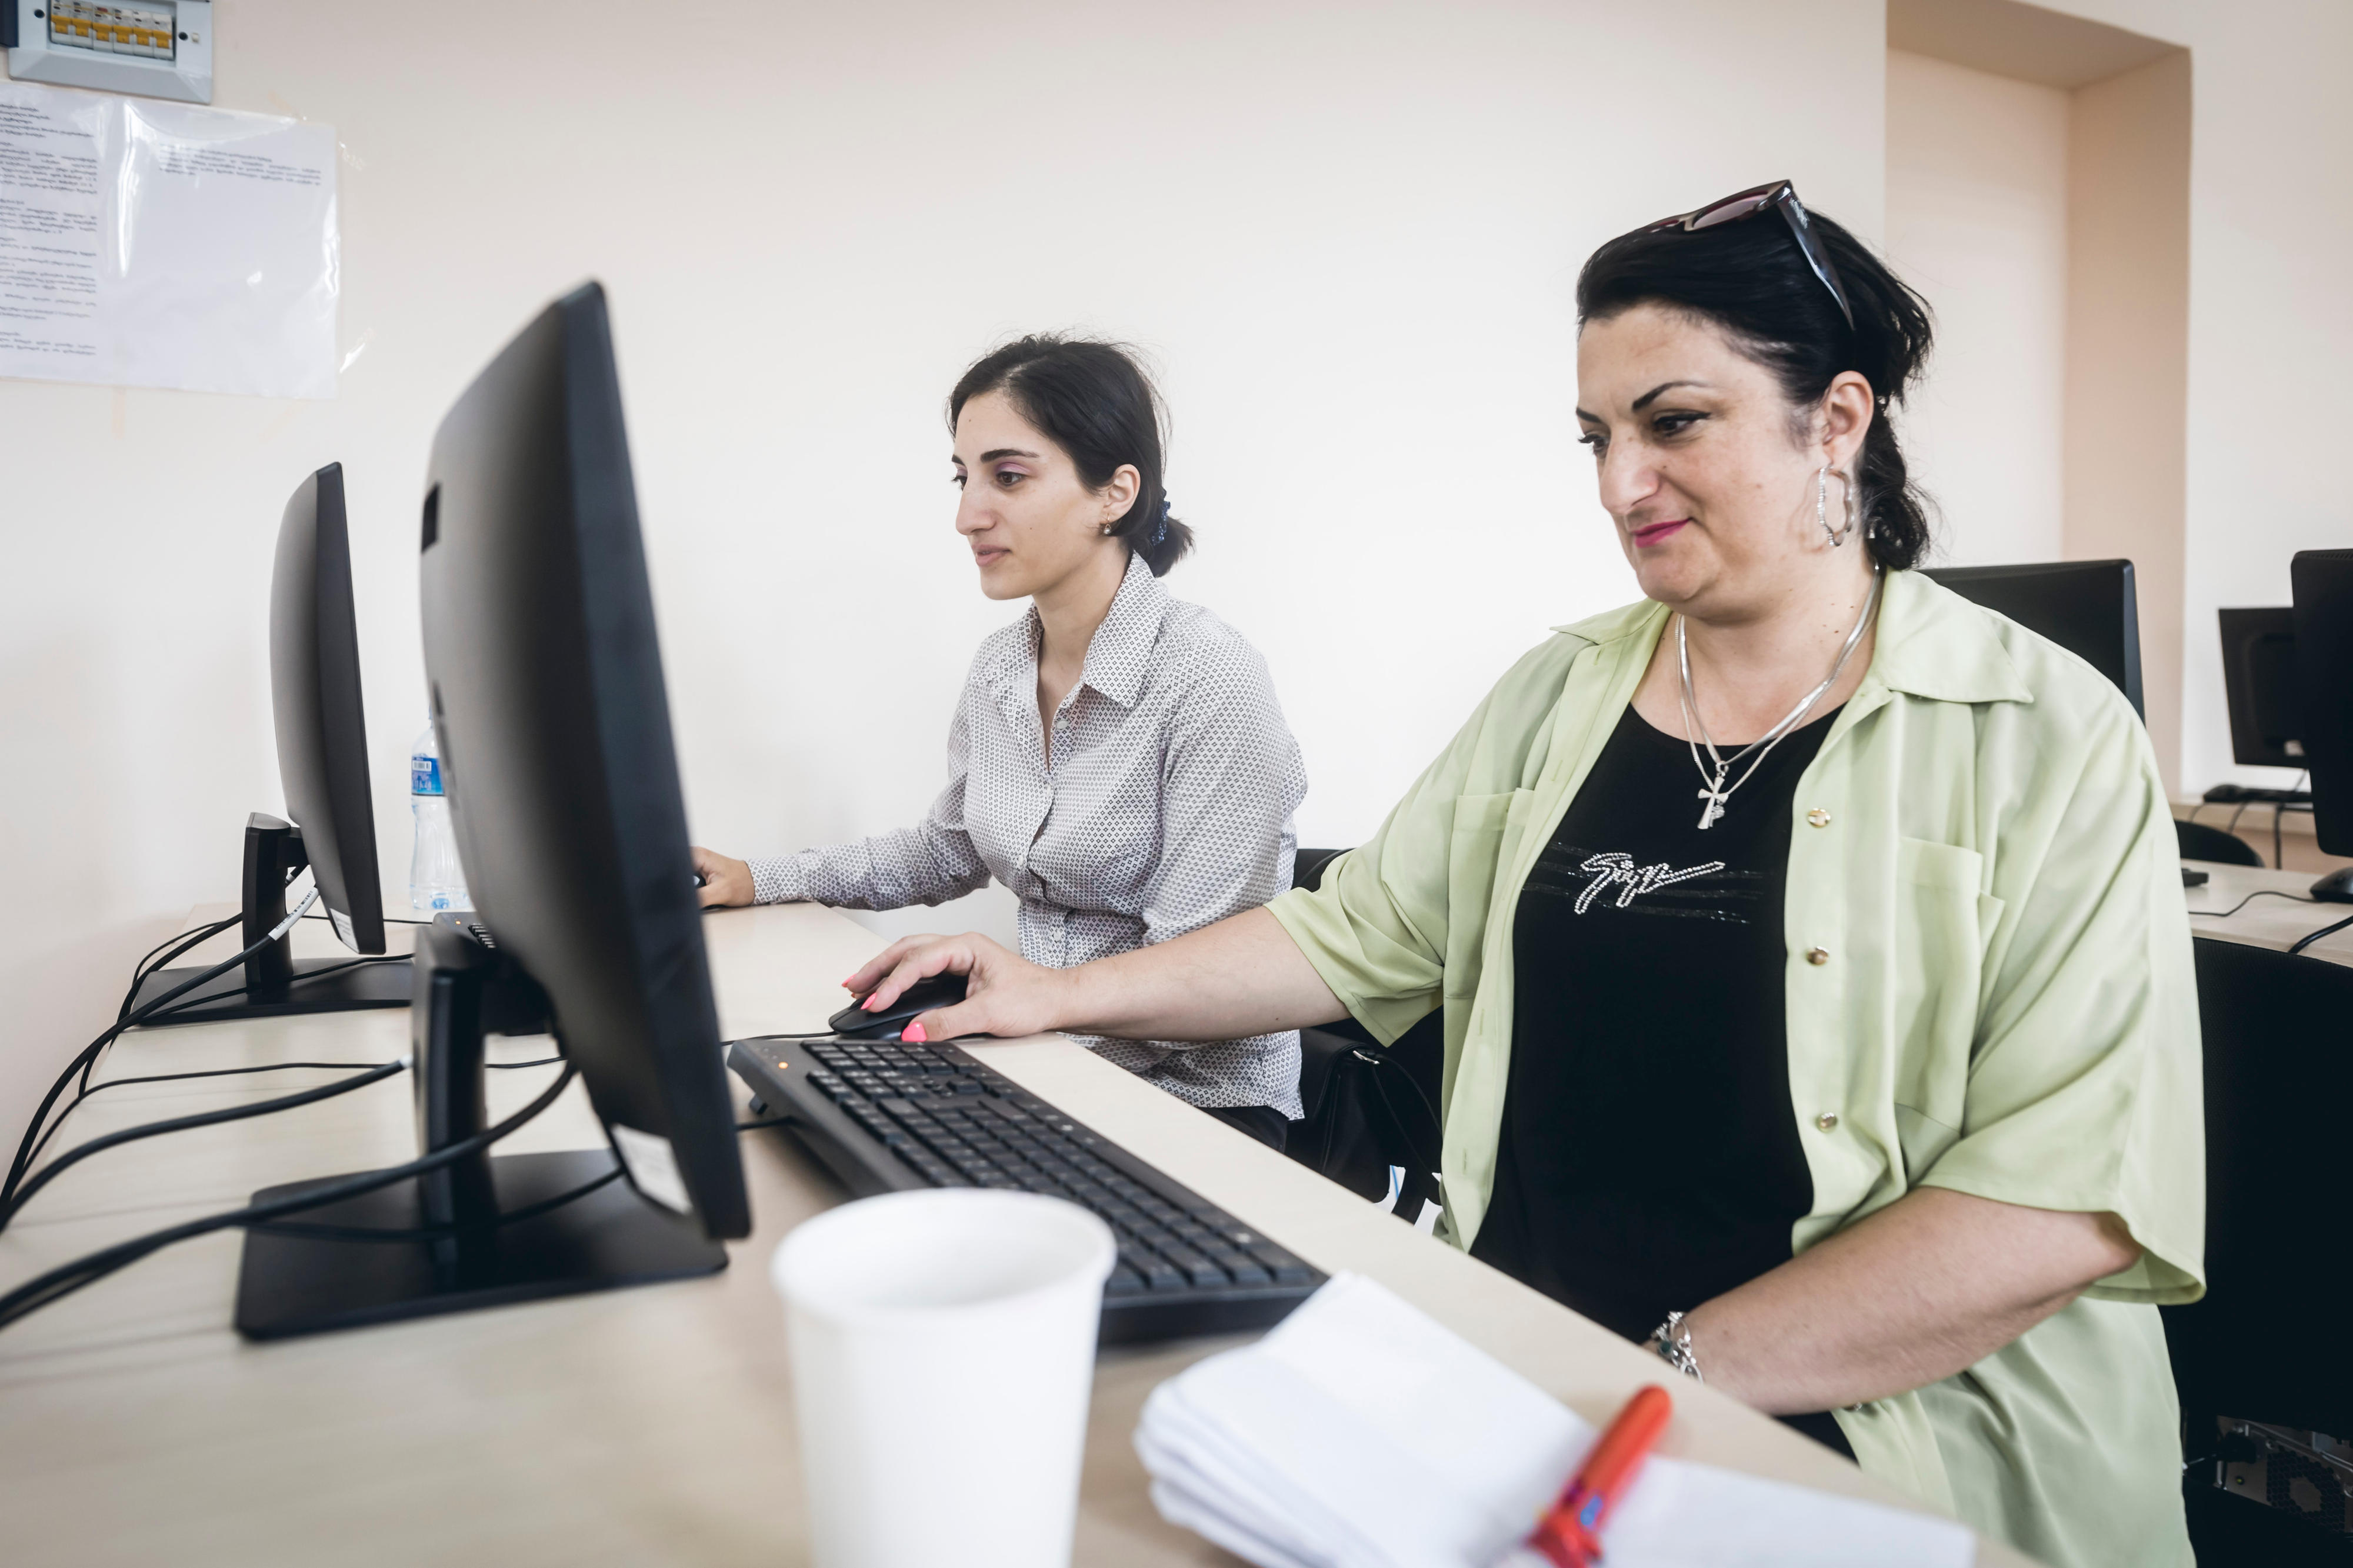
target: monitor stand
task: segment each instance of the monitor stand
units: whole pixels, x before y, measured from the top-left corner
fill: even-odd
[[[247,1231],[234,1321],[241,1335],[266,1340],[714,1273],[726,1268],[726,1251],[694,1222],[641,1196],[624,1176],[556,1203],[615,1172],[611,1149],[495,1156],[480,1152],[435,1172]],[[417,962],[424,981],[412,1014],[413,1073],[420,1141],[428,1153],[459,1142],[491,1124],[486,1105],[483,1047],[486,1035],[543,1033],[549,1023],[545,995],[475,927],[447,914],[419,934]],[[264,1204],[349,1179],[339,1176],[264,1189],[252,1201]],[[427,1234],[369,1238],[322,1235],[322,1226]],[[528,1218],[506,1218],[537,1204],[550,1206]]]
[[[348,958],[292,959],[290,936],[279,938],[248,959],[241,969],[231,969],[177,998],[164,1014],[146,1021],[148,1026],[407,1005],[411,998],[412,971],[407,959],[353,965]],[[248,816],[244,840],[240,948],[255,943],[285,920],[287,878],[309,863],[299,829],[275,817],[256,812]],[[142,981],[132,1000],[133,1012],[210,966],[192,965],[159,971]]]

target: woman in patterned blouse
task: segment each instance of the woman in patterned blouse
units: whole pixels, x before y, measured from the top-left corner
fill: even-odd
[[[1191,530],[1171,516],[1164,488],[1160,405],[1151,383],[1126,353],[1108,343],[1033,335],[994,352],[968,369],[949,397],[959,532],[968,542],[988,598],[1031,600],[1029,614],[985,640],[972,666],[948,739],[949,783],[916,827],[749,863],[697,847],[705,906],[803,900],[871,910],[941,903],[998,879],[1018,897],[1020,948],[1029,962],[1061,968],[1159,942],[1263,904],[1290,886],[1295,841],[1291,818],[1306,787],[1299,752],[1257,650],[1208,611],[1172,597],[1157,580],[1190,548]],[[1296,1031],[1209,1042],[1085,1039],[1099,1054],[1279,1149],[1301,1110]]]

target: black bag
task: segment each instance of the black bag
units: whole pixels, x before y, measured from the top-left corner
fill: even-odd
[[[1432,1013],[1390,1047],[1382,1047],[1354,1020],[1302,1031],[1302,1097],[1307,1118],[1293,1129],[1285,1150],[1290,1156],[1372,1202],[1390,1195],[1393,1167],[1403,1172],[1394,1212],[1409,1219],[1419,1218],[1424,1201],[1440,1202],[1437,1176],[1442,1136],[1436,1103],[1443,1046],[1443,1010]]]

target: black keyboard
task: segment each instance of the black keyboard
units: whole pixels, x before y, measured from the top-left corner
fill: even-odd
[[[1106,1285],[1098,1338],[1108,1344],[1263,1328],[1279,1321],[1324,1280],[1324,1275],[1231,1216],[953,1046],[844,1040],[750,1038],[730,1044],[727,1063],[751,1087],[759,1112],[776,1117],[858,1195],[934,1187],[966,1186],[1039,1193],[1076,1202],[1110,1224],[1118,1243],[1118,1264]]]

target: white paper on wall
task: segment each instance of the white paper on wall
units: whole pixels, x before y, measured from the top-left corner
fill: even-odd
[[[293,397],[332,396],[340,269],[332,129],[298,121],[0,81],[0,375]]]

